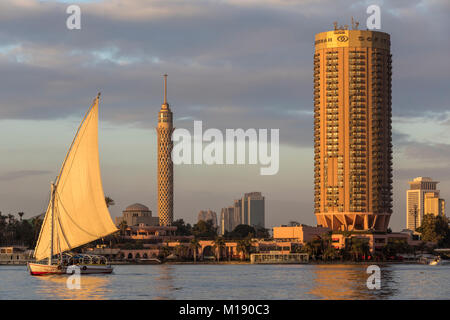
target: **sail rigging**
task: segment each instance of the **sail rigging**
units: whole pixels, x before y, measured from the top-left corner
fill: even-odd
[[[98,109],[99,97],[97,97],[86,114],[80,126],[64,161],[54,187],[52,199],[48,206],[34,254],[37,261],[50,257],[51,253],[56,254],[75,248],[118,231],[111,218],[105,201],[100,172],[98,145]]]

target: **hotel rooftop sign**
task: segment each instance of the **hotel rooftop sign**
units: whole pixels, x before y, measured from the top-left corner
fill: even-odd
[[[316,34],[315,39],[315,44],[316,50],[340,47],[363,47],[365,48],[370,47],[389,50],[390,46],[390,35],[384,32],[364,30],[335,30],[333,31],[329,31]]]

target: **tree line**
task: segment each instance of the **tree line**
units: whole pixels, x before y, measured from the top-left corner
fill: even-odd
[[[4,215],[0,211],[0,246],[11,246],[16,245],[25,246],[29,248],[33,248],[37,241],[41,227],[42,223],[42,219],[37,217],[30,219],[23,219],[24,212],[18,212],[19,219],[12,214]]]

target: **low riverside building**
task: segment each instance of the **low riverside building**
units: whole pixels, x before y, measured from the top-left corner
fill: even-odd
[[[422,242],[419,240],[414,240],[411,234],[407,232],[385,233],[375,233],[377,232],[369,233],[357,232],[347,233],[341,232],[343,233],[333,233],[331,237],[332,245],[337,249],[343,249],[346,245],[351,243],[352,239],[360,239],[366,241],[368,244],[371,252],[373,253],[380,250],[391,241],[405,241],[408,245],[417,246]]]
[[[176,227],[147,226],[142,224],[138,226],[130,226],[126,228],[124,234],[123,238],[130,240],[162,240],[166,237],[170,237],[175,235]]]
[[[7,247],[0,247],[0,264],[25,264],[30,261],[34,260],[32,256],[33,251],[32,250],[28,250],[24,247],[20,247],[11,246]]]
[[[122,244],[120,248],[105,248],[101,247],[84,249],[83,253],[102,255],[106,257],[109,261],[138,262],[146,259],[159,258],[166,258],[170,255],[181,260],[192,260],[194,256],[194,247],[191,242],[193,236],[160,236],[160,238],[152,237],[158,240],[151,243],[148,242],[142,243],[138,246],[134,245],[130,242]],[[258,239],[251,239],[247,248],[244,253],[241,246],[239,240],[226,240],[220,248],[216,244],[215,240],[199,240],[195,254],[197,261],[203,261],[220,259],[220,261],[249,259],[251,254],[267,254],[269,258],[262,260],[270,260],[270,255],[289,255],[297,252],[301,245],[299,242],[266,240]],[[293,262],[298,260],[297,257],[287,257],[282,259]]]
[[[124,232],[123,239],[132,240],[153,240],[156,242],[162,242],[179,240],[183,240],[188,241],[194,238],[193,236],[179,236],[175,235],[177,228],[176,226],[149,226],[142,224],[140,226],[135,226],[127,227]]]
[[[253,264],[288,264],[309,263],[309,255],[306,253],[289,253],[271,252],[269,253],[259,253],[250,255],[250,262]]]
[[[212,257],[218,254],[224,259],[239,259],[243,258],[244,253],[239,250],[239,242],[237,241],[229,240],[225,241],[224,247],[218,252],[219,249],[215,247],[215,242],[212,240],[200,240],[199,245],[198,253],[201,258]],[[288,254],[296,249],[297,243],[292,242],[288,241],[285,242],[281,241],[269,241],[256,239],[252,239],[250,243],[250,252],[248,252],[247,257],[248,259],[248,254],[253,253],[268,253],[275,252],[278,254]]]
[[[330,228],[320,227],[315,227],[302,224],[297,226],[282,226],[273,228],[273,236],[274,240],[279,241],[284,241],[289,242],[287,241],[298,242],[303,244],[314,239],[318,237],[322,237],[322,236],[330,231]]]
[[[141,249],[121,249],[119,253],[118,258],[121,260],[135,260],[144,259],[157,258],[162,254],[162,250],[161,247],[157,246],[154,246],[150,247],[145,247]]]

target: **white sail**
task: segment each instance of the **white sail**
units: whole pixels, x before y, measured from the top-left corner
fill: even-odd
[[[64,162],[59,176],[55,184],[54,212],[52,220],[52,202],[49,203],[34,254],[37,261],[50,257],[51,252],[57,254],[75,248],[108,235],[117,231],[106,205],[101,179],[99,162],[98,141],[98,106],[99,98],[97,97],[84,119],[80,127]],[[51,228],[53,220],[53,241],[51,241]],[[50,250],[50,243],[53,243],[53,251]]]

